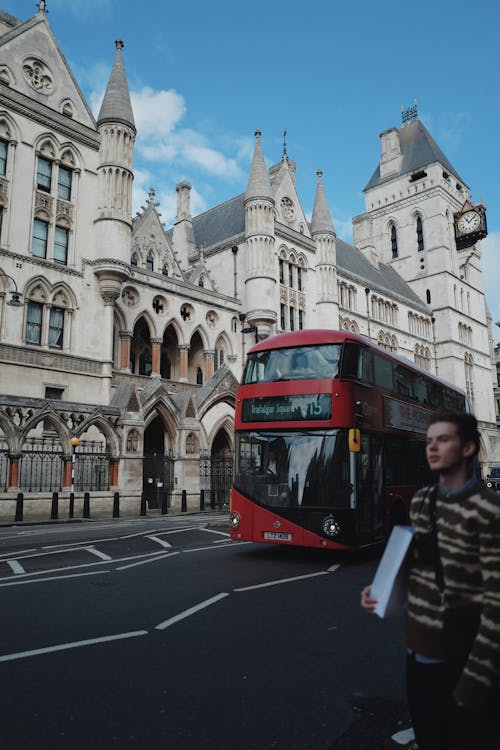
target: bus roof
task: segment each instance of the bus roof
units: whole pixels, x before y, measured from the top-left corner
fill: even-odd
[[[347,341],[357,342],[369,347],[383,356],[407,367],[444,386],[462,394],[466,395],[463,389],[429,372],[403,356],[391,352],[363,336],[349,331],[329,329],[303,329],[298,331],[294,331],[278,334],[263,340],[250,348],[247,354],[272,349],[340,343]]]

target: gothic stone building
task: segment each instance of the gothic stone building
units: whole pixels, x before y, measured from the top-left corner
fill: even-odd
[[[195,217],[191,214],[189,182],[177,185],[177,215],[172,228],[163,227],[153,189],[134,220],[131,205],[135,124],[119,41],[100,113],[96,121],[51,30],[42,2],[38,13],[24,23],[0,11],[0,516],[12,517],[17,493],[23,491],[28,512],[46,512],[53,491],[59,492],[60,503],[67,503],[73,485],[76,493],[76,514],[84,490],[91,492],[93,507],[108,512],[114,491],[131,513],[139,512],[141,493],[152,508],[167,502],[178,507],[184,490],[188,507],[198,507],[201,488],[207,492],[207,502],[225,503],[230,482],[235,392],[246,350],[255,339],[241,329],[255,327],[260,337],[295,328],[338,327],[360,333],[467,390],[483,427],[485,466],[494,462],[496,426],[492,384],[490,324],[483,294],[479,244],[458,252],[453,233],[453,216],[468,198],[466,185],[416,116],[382,134],[382,160],[365,188],[366,212],[354,218],[354,247],[337,238],[319,172],[312,216],[308,221],[296,190],[295,165],[286,154],[276,166],[267,170],[258,131],[246,192]]]

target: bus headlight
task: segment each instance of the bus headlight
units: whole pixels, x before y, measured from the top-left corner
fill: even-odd
[[[341,530],[340,524],[333,515],[328,515],[330,516],[325,517],[322,523],[322,529],[325,535],[333,538],[339,535]]]
[[[240,525],[240,517],[239,513],[233,511],[230,515],[230,525],[231,529],[238,529]]]

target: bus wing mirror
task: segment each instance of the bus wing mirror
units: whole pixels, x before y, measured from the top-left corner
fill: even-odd
[[[360,434],[360,430],[357,428],[350,428],[349,431],[349,452],[359,452],[361,447]]]

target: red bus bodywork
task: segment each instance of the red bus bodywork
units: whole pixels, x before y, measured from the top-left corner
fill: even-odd
[[[232,539],[333,549],[350,549],[384,540],[393,524],[406,522],[409,502],[416,489],[429,479],[424,453],[426,424],[431,412],[440,405],[423,403],[411,396],[377,385],[375,375],[370,383],[360,376],[344,377],[347,343],[350,353],[360,351],[388,373],[392,371],[424,392],[437,392],[442,397],[465,403],[465,394],[401,357],[397,357],[362,337],[348,332],[321,329],[292,332],[272,337],[257,344],[249,350],[247,363],[276,350],[306,352],[326,346],[338,345],[341,354],[336,377],[267,380],[245,383],[245,373],[237,394],[235,420],[236,460],[235,481],[231,492],[230,531]],[[265,467],[269,454],[278,450],[281,457],[282,478]],[[359,430],[360,451],[349,450],[349,431]],[[277,419],[282,402],[290,412],[285,420]],[[311,403],[318,413],[312,418],[304,415]],[[401,470],[401,464],[409,459],[407,477]],[[302,472],[290,470],[292,465],[303,467]],[[298,411],[303,415],[298,419],[292,418]]]

